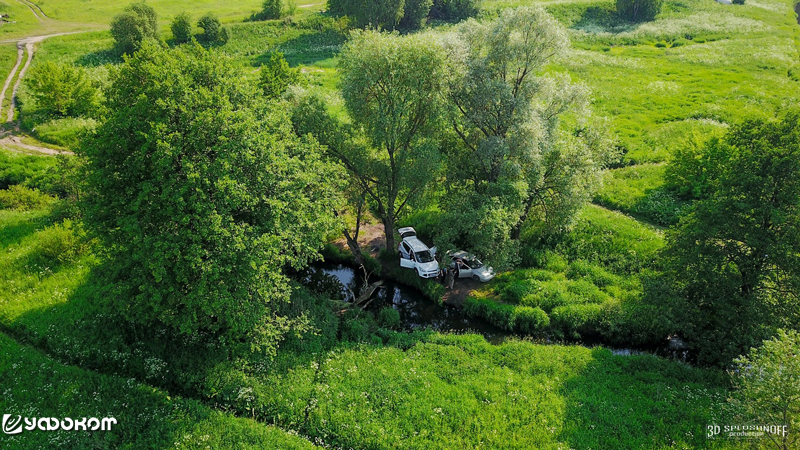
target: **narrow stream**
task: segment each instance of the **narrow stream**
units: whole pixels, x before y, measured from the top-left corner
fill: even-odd
[[[491,343],[498,344],[514,334],[490,324],[479,318],[469,318],[458,308],[439,305],[429,300],[412,288],[384,280],[383,284],[372,296],[372,300],[366,309],[375,313],[386,307],[394,308],[399,313],[402,327],[408,331],[428,329],[444,332],[473,332],[481,334]],[[357,295],[365,280],[357,270],[347,265],[333,263],[317,262],[299,274],[299,281],[313,290],[344,301],[352,301],[353,293]],[[688,355],[688,351],[672,348],[666,342],[664,346],[641,349],[625,348],[610,348],[614,354],[623,356],[651,354],[686,362]],[[603,344],[600,342],[583,342],[578,344],[590,346]],[[370,278],[371,283],[379,280]],[[546,344],[556,342],[541,341]]]
[[[439,305],[427,299],[414,289],[385,280],[383,284],[373,295],[373,299],[366,309],[375,313],[388,306],[398,311],[403,329],[408,331],[419,330],[428,328],[444,332],[460,332],[469,331],[481,334],[490,342],[498,343],[511,334],[482,320],[466,316],[460,309]],[[322,263],[314,263],[301,276],[301,282],[313,290],[325,293],[334,298],[348,301],[352,300],[353,292],[357,294],[364,283],[363,276],[350,267],[342,264]],[[371,283],[378,279],[370,279]]]

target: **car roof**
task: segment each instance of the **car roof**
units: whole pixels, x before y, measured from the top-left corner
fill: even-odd
[[[466,258],[470,256],[466,251],[457,251],[450,254],[451,258],[462,258],[462,259]]]
[[[429,247],[426,245],[419,239],[415,236],[409,237],[402,240],[410,246],[412,250],[417,251],[422,251],[429,250]]]
[[[399,229],[398,228],[398,233],[404,238],[412,236],[416,236],[416,232],[414,228],[410,227],[404,227]]]

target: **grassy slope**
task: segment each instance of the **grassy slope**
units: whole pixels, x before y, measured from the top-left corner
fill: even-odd
[[[0,408],[4,413],[29,417],[81,418],[86,417],[113,417],[118,420],[109,432],[93,432],[59,431],[55,432],[25,431],[18,435],[0,437],[3,448],[28,449],[53,448],[106,448],[129,449],[157,448],[192,449],[196,448],[237,449],[273,448],[278,449],[318,449],[306,440],[288,434],[277,428],[263,425],[247,419],[240,419],[211,409],[194,400],[171,397],[164,392],[133,380],[101,375],[77,368],[63,365],[35,350],[19,344],[0,332],[0,386],[4,390],[0,402]]]
[[[403,350],[392,346],[346,345],[318,354],[283,351],[274,362],[255,357],[246,362],[217,363],[199,374],[192,391],[211,404],[293,430],[332,445],[359,448],[602,448],[606,449],[706,447],[703,426],[711,421],[727,393],[723,373],[698,369],[648,356],[620,357],[605,350],[511,341],[495,347],[478,335],[450,336],[434,334]],[[93,304],[97,288],[91,281],[92,256],[84,256],[75,263],[51,264],[37,256],[45,212],[0,212],[0,328],[69,362],[161,386],[175,373],[185,377],[184,351],[176,341],[161,353],[152,353],[142,341],[126,345],[107,314]],[[41,355],[32,354],[33,364],[4,373],[13,394],[10,407],[42,408],[47,414],[68,414],[48,408],[48,399],[64,395],[76,415],[98,410],[116,414],[121,404],[135,404],[125,396],[135,391],[136,408],[159,408],[165,402],[163,394],[135,383],[126,391],[117,379],[41,362]],[[206,427],[219,427],[237,437],[240,429],[226,423],[231,419],[208,413],[219,420],[199,423],[192,414],[172,426],[193,428],[193,439],[204,435]],[[43,367],[56,372],[56,378],[27,377],[27,367]],[[146,427],[139,409],[129,411],[130,428]],[[100,394],[96,401],[77,399],[87,385]],[[184,435],[157,427],[153,439]],[[262,430],[246,421],[240,439]],[[24,393],[40,388],[45,394],[39,404]],[[0,339],[0,344],[18,353],[14,345]],[[210,358],[197,352],[191,359]],[[26,359],[32,352],[19,350]],[[208,411],[194,403],[196,410]]]

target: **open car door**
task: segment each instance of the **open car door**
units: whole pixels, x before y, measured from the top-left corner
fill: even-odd
[[[410,250],[408,246],[405,242],[402,242],[399,247],[400,265],[404,268],[415,268],[415,263],[413,259],[412,260],[412,255]]]

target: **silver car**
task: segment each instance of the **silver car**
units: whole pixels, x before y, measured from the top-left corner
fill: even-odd
[[[450,262],[449,266],[450,270],[454,270],[455,278],[470,278],[476,281],[487,282],[494,278],[496,275],[492,267],[487,267],[477,258],[464,251],[457,251],[455,252],[448,252],[445,259]]]
[[[438,263],[435,258],[436,247],[428,248],[416,235],[415,230],[411,227],[405,227],[398,230],[402,240],[398,247],[398,251],[400,255],[400,263],[401,267],[415,269],[420,277],[425,278],[434,278],[438,276],[440,269]]]

